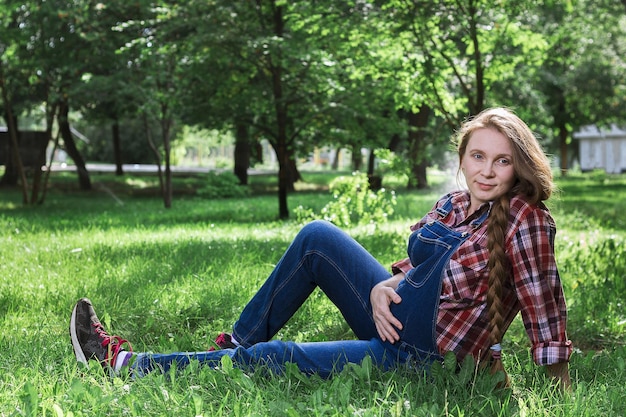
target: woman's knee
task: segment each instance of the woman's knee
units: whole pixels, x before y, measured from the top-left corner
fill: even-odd
[[[298,234],[297,238],[306,240],[311,241],[317,241],[321,240],[326,241],[333,235],[337,233],[341,233],[341,230],[328,221],[322,220],[314,220],[309,223],[302,227],[302,228]]]

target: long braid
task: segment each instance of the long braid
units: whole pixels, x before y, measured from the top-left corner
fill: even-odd
[[[457,135],[457,149],[459,157],[459,174],[464,171],[462,167],[470,139],[478,129],[495,129],[510,140],[512,147],[511,161],[515,171],[516,181],[509,193],[494,200],[487,228],[487,244],[490,255],[488,262],[489,271],[487,297],[487,304],[491,344],[498,349],[492,349],[491,373],[502,371],[505,375],[505,381],[500,385],[509,386],[509,380],[502,363],[499,345],[503,337],[505,321],[502,304],[503,290],[506,281],[510,279],[510,266],[505,251],[505,239],[510,212],[510,198],[515,195],[523,196],[528,204],[534,205],[549,198],[555,189],[550,162],[530,128],[510,110],[505,108],[492,108],[483,111],[463,124]]]
[[[505,236],[509,219],[509,196],[505,194],[498,199],[494,201],[487,229],[488,240],[487,244],[490,255],[488,262],[489,273],[487,297],[487,303],[491,344],[499,347],[504,331],[504,318],[502,314],[502,291],[504,283],[509,276],[509,262],[505,252]],[[509,379],[503,365],[499,349],[492,351],[492,358],[491,373],[494,374],[499,371],[503,372],[506,377],[502,386],[509,386]]]

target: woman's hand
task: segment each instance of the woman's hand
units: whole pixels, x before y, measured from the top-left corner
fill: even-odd
[[[394,343],[400,339],[396,329],[402,329],[402,323],[391,313],[390,308],[391,303],[399,304],[402,300],[400,296],[394,291],[398,284],[403,278],[405,274],[401,273],[395,275],[389,279],[380,283],[373,287],[370,293],[370,301],[372,305],[373,316],[377,331],[382,341],[387,341]]]
[[[549,376],[553,378],[558,385],[561,390],[568,393],[572,391],[572,387],[569,372],[568,362],[562,362],[546,366],[546,370]]]

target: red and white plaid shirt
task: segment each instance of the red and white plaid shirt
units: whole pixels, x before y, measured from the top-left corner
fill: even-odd
[[[503,314],[506,330],[519,311],[531,342],[533,358],[538,365],[547,365],[568,361],[572,351],[572,344],[566,333],[567,314],[565,300],[554,254],[555,223],[544,204],[530,205],[523,198],[516,196],[510,200],[510,216],[505,245],[511,268],[511,278],[503,287]],[[490,343],[488,326],[489,320],[486,305],[488,278],[487,220],[478,228],[473,230],[469,223],[491,206],[487,203],[468,218],[467,211],[470,201],[469,193],[460,191],[443,196],[422,220],[411,227],[413,231],[431,220],[439,220],[436,210],[452,195],[453,210],[441,222],[461,232],[468,231],[472,234],[452,256],[443,272],[442,287],[437,326],[437,344],[441,354],[453,350],[459,360],[469,354],[477,358],[486,359],[489,353]],[[392,264],[393,273],[406,272],[413,267],[408,258]]]

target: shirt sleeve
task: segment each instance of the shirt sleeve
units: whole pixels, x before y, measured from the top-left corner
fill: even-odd
[[[572,351],[572,343],[567,337],[566,330],[567,312],[563,290],[554,255],[554,241],[556,230],[553,220],[547,211],[535,207],[521,220],[517,229],[512,237],[511,246],[511,256],[515,289],[520,305],[522,320],[532,345],[531,349],[535,363],[541,366],[568,361]]]
[[[409,270],[413,268],[413,266],[411,263],[409,258],[407,256],[407,258],[394,262],[391,266],[391,270],[394,275],[402,272],[406,274]]]

